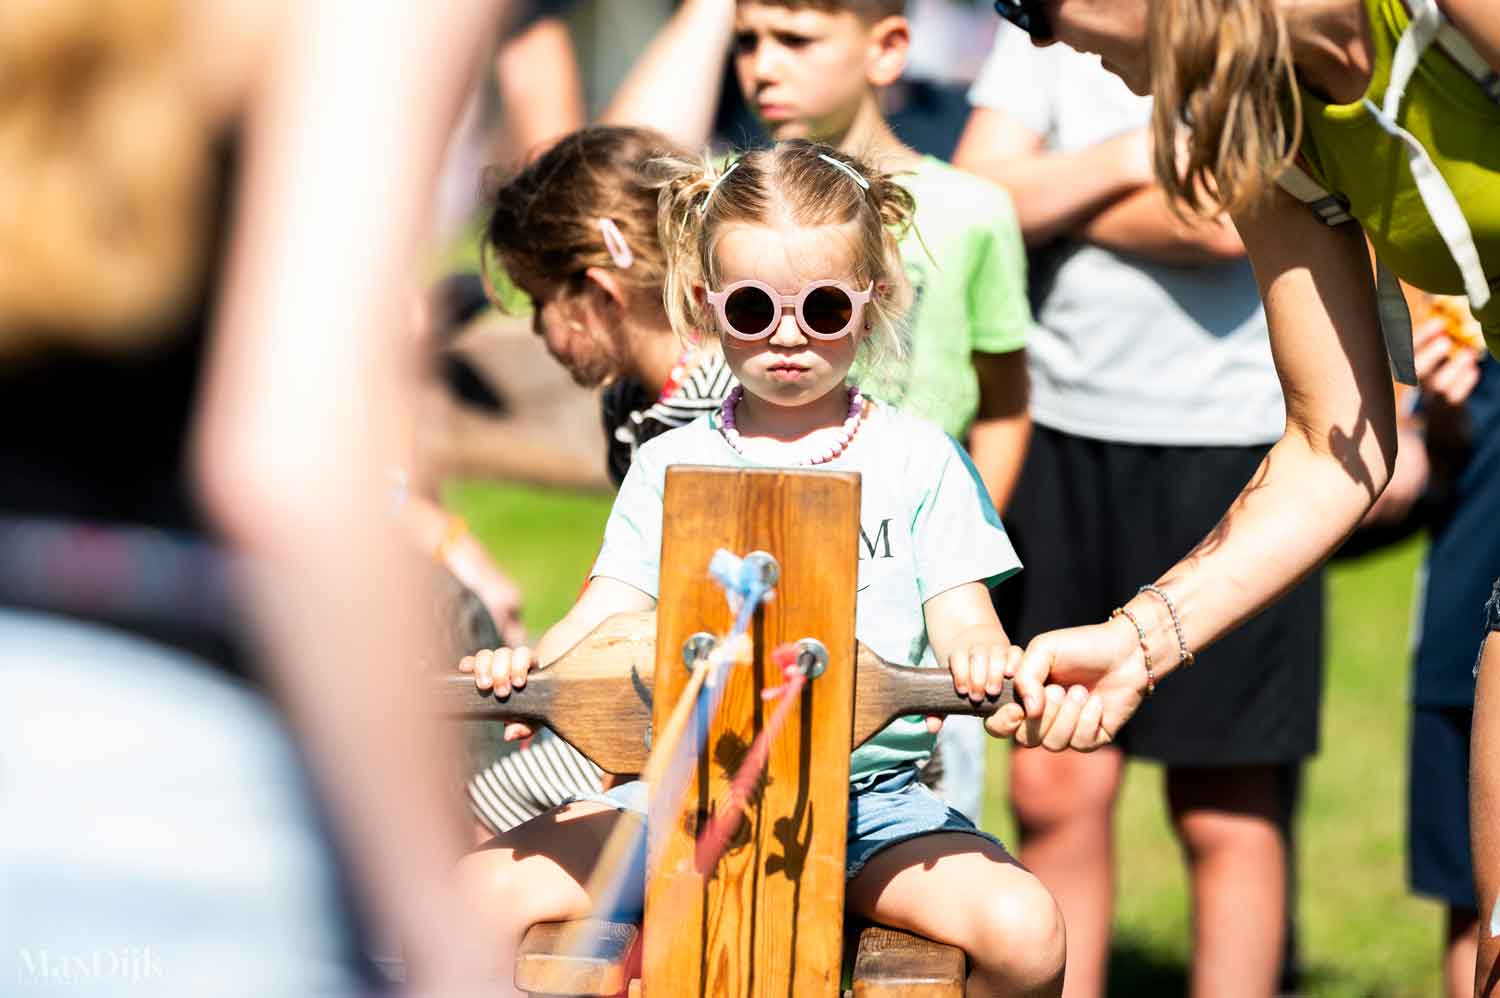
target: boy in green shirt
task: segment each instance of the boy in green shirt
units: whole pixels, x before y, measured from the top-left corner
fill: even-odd
[[[1024,345],[1032,321],[1026,297],[1025,252],[1010,198],[1000,187],[908,148],[882,117],[878,92],[899,77],[905,65],[910,33],[900,0],[687,0],[630,73],[602,117],[605,123],[647,125],[693,149],[708,141],[720,85],[724,52],[731,49],[742,93],[774,139],[806,138],[831,144],[901,175],[917,201],[916,223],[901,248],[917,296],[911,319],[910,354],[903,365],[885,365],[879,378],[857,371],[855,377],[868,393],[937,424],[966,444],[997,509],[1004,509],[1022,464],[1029,427]]]

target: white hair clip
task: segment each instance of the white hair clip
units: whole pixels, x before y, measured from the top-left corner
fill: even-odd
[[[714,180],[698,209],[700,216],[705,215],[710,201],[718,188],[727,178],[731,174],[739,167],[741,161],[737,160]]]
[[[605,246],[611,258],[616,266],[621,269],[627,269],[631,267],[634,261],[633,254],[623,236],[616,223],[611,218],[599,218],[597,224],[603,237]]]
[[[867,191],[871,188],[867,179],[862,176],[850,165],[829,155],[820,153],[819,158],[847,174],[852,179],[863,189]]]

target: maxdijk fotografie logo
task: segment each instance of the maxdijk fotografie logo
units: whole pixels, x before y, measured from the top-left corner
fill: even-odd
[[[157,953],[152,947],[121,946],[78,952],[66,952],[44,947],[23,947],[18,949],[16,964],[17,983],[32,988],[52,986],[60,988],[103,981],[143,983],[162,979],[163,968]]]

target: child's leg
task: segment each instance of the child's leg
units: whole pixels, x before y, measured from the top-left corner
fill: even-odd
[[[594,906],[584,887],[608,836],[618,821],[640,820],[601,802],[577,802],[540,816],[518,826],[462,860],[459,867],[460,884],[473,900],[471,907],[487,919],[484,929],[494,946],[496,972],[503,982],[497,996],[519,994],[511,990],[515,954],[527,930],[537,923],[586,917]],[[622,907],[638,910],[643,893],[639,864],[633,864],[620,900]]]
[[[964,949],[971,961],[966,996],[1060,996],[1065,962],[1065,938],[1061,913],[1047,889],[998,845],[972,834],[941,832],[902,841],[875,854],[849,883],[847,899],[849,910],[875,921]]]

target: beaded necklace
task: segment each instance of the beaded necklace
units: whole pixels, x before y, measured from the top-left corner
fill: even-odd
[[[790,458],[778,458],[776,463],[791,466],[808,466],[826,463],[841,455],[847,448],[858,429],[864,413],[864,398],[857,386],[849,385],[848,389],[849,403],[847,418],[837,429],[831,442],[826,444],[816,435],[798,443],[785,445],[790,451]],[[735,411],[744,394],[743,386],[737,385],[723,401],[721,409],[721,432],[728,444],[738,453],[746,455],[746,443],[736,427]]]

